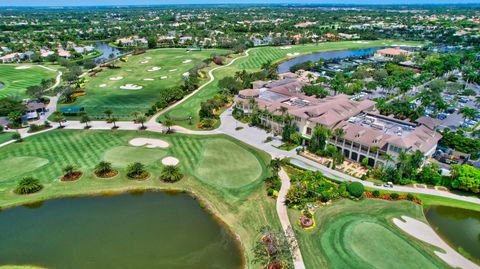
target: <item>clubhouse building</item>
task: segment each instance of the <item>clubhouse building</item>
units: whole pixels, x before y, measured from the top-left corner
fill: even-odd
[[[360,162],[366,157],[370,166],[379,167],[389,163],[395,163],[396,158],[401,151],[412,153],[418,150],[422,152],[426,159],[434,153],[441,136],[436,130],[438,123],[430,118],[422,117],[415,123],[400,120],[379,114],[374,101],[368,100],[358,101],[350,100],[349,96],[342,94],[321,99],[306,95],[301,91],[305,83],[299,79],[289,78],[271,82],[255,81],[253,89],[242,90],[235,98],[235,107],[248,115],[256,108],[269,113],[261,113],[260,119],[263,125],[271,129],[274,134],[280,134],[283,128],[282,121],[277,117],[287,113],[293,117],[300,133],[304,139],[304,143],[308,143],[316,126],[322,126],[334,130],[339,128],[343,129],[344,136],[330,138],[328,143],[334,145],[343,152],[346,158]]]

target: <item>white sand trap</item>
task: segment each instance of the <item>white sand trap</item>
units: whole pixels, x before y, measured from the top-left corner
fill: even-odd
[[[189,60],[184,60],[182,63],[184,64],[192,62],[192,60],[188,59]]]
[[[287,50],[293,48],[290,46],[284,46],[286,47],[281,47],[282,50]]]
[[[156,67],[153,67],[147,70],[147,72],[152,72],[156,71],[161,70],[161,67],[154,66]]]
[[[119,77],[111,77],[110,80],[113,81],[117,81],[123,79],[123,77],[121,76],[117,76]]]
[[[165,141],[159,139],[143,138],[135,138],[129,141],[129,143],[130,145],[139,147],[144,146],[145,146],[148,148],[167,148],[169,145],[169,143]]]
[[[141,64],[145,64],[149,62],[148,60],[145,60],[140,62]]]
[[[166,76],[162,76],[161,79],[163,80],[169,78]]]
[[[100,84],[99,87],[102,88],[106,87],[108,85],[106,84]]]
[[[174,72],[178,70],[179,69],[173,69],[169,70],[169,72]]]
[[[286,55],[290,57],[299,55],[301,53],[296,52],[294,53],[286,53],[288,54]]]
[[[29,69],[33,66],[27,65],[23,65],[22,66],[18,66],[14,69],[20,70]]]
[[[166,157],[162,159],[162,164],[165,165],[175,165],[179,164],[179,160],[177,158],[171,157]]]
[[[368,44],[371,42],[365,41],[356,41],[352,43],[363,44]]]
[[[127,84],[119,87],[122,89],[129,90],[139,90],[143,88],[142,86],[134,84]]]
[[[437,256],[448,264],[453,267],[466,268],[471,269],[480,267],[475,264],[464,257],[458,253],[443,241],[430,226],[422,222],[407,216],[402,216],[401,219],[394,218],[393,221],[400,229],[412,236],[427,243],[437,247],[443,249],[444,253],[437,251],[433,251]]]
[[[151,78],[145,78],[142,80],[147,81],[152,81],[155,79]]]

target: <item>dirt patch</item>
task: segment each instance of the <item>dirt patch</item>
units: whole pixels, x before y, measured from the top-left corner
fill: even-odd
[[[148,148],[167,148],[169,145],[169,143],[165,141],[159,139],[145,138],[135,138],[129,141],[129,143],[130,145],[139,147],[144,146],[145,146]]]
[[[165,165],[177,165],[179,164],[179,160],[177,158],[171,157],[167,157],[162,159],[162,164]]]

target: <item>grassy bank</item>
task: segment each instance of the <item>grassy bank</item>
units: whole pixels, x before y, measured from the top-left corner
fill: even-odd
[[[250,264],[253,255],[251,251],[257,231],[261,226],[268,225],[279,228],[274,201],[266,196],[262,180],[268,175],[267,164],[269,160],[268,155],[229,137],[221,135],[211,136],[163,135],[155,133],[135,131],[98,131],[56,130],[29,138],[23,142],[10,145],[0,149],[0,169],[7,172],[0,175],[0,207],[6,207],[59,197],[85,195],[96,193],[115,192],[130,190],[164,189],[185,190],[199,195],[209,209],[232,229],[240,238],[246,252],[247,260]],[[162,170],[161,160],[168,155],[180,159],[180,167],[186,176],[180,182],[173,184],[163,183],[157,178]],[[14,194],[13,190],[19,179],[27,175],[33,175],[39,178],[45,187],[39,193],[21,196]],[[143,162],[151,174],[149,179],[142,181],[129,180],[125,174],[126,165],[136,161]],[[101,160],[110,161],[120,174],[111,179],[100,179],[94,176],[93,168]],[[161,139],[169,143],[169,147],[165,149],[129,146],[129,140],[140,137]],[[62,168],[68,164],[76,164],[83,173],[81,178],[74,182],[61,182]]]

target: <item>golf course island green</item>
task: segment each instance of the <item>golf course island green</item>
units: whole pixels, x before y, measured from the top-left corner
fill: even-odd
[[[54,130],[27,138],[22,143],[14,143],[0,148],[0,171],[10,171],[0,178],[0,217],[12,210],[20,209],[10,207],[42,201],[49,205],[49,199],[98,194],[113,194],[136,190],[167,190],[186,191],[192,194],[200,205],[208,210],[229,227],[241,243],[241,249],[245,262],[255,268],[260,267],[252,264],[254,243],[261,227],[267,225],[279,230],[280,225],[275,208],[275,200],[267,197],[263,180],[270,175],[268,165],[270,158],[267,154],[225,135],[200,136],[177,134],[166,135],[144,131]],[[161,161],[178,160],[178,166],[185,177],[175,183],[165,183],[158,179],[165,165]],[[13,191],[20,180],[28,175],[39,179],[43,187],[39,192],[27,195],[18,195]],[[151,177],[141,181],[129,179],[126,174],[126,167],[133,162],[142,162]],[[102,161],[111,162],[118,175],[107,179],[97,177],[94,173],[95,166]],[[73,163],[83,174],[79,181],[65,182],[59,180],[64,173],[63,169]],[[13,263],[2,259],[2,264],[36,264],[29,261]],[[179,222],[178,214],[181,210],[175,211],[168,216]],[[32,162],[25,171],[26,162]],[[160,204],[155,210],[164,210]],[[66,236],[58,239],[70,241]],[[216,171],[212,175],[207,171]],[[128,212],[143,211],[139,209]]]
[[[218,82],[223,78],[229,76],[234,76],[236,72],[244,70],[248,72],[258,71],[264,63],[271,61],[276,64],[289,59],[303,55],[319,52],[339,50],[346,50],[361,49],[396,45],[399,46],[418,46],[423,44],[422,42],[390,40],[375,40],[373,41],[343,41],[301,45],[295,45],[289,46],[288,50],[281,47],[259,47],[253,48],[248,51],[248,55],[237,55],[232,64],[218,69],[213,72],[215,80],[186,100],[180,104],[164,113],[159,119],[162,121],[169,116],[173,118],[187,118],[192,115],[192,124],[188,121],[180,121],[175,124],[193,130],[198,130],[197,125],[199,118],[200,104],[214,96],[222,90],[218,86]],[[216,128],[221,122],[217,121]]]
[[[367,199],[360,201],[342,200],[336,201],[331,205],[317,210],[314,217],[318,223],[316,228],[306,231],[294,224],[294,228],[307,268],[439,268],[451,268],[433,253],[437,248],[412,237],[402,231],[391,220],[403,216],[409,216],[417,219],[426,222],[421,206],[415,203],[407,201],[387,201],[375,199]],[[290,219],[292,223],[298,219],[300,213],[296,210],[289,210]]]
[[[56,70],[50,70],[44,67],[36,65],[18,65],[2,64],[0,67],[0,83],[4,85],[0,89],[0,98],[8,97],[12,98],[21,99],[27,98],[26,89],[30,86],[39,85],[42,79],[50,79],[55,78],[56,74]]]
[[[116,60],[115,65],[119,68],[102,68],[101,72],[86,77],[87,79],[85,86],[86,95],[78,98],[73,104],[63,104],[58,107],[83,107],[88,114],[93,117],[105,117],[104,111],[111,110],[117,118],[124,119],[133,119],[132,112],[146,113],[152,105],[159,101],[160,96],[160,92],[181,85],[183,80],[183,74],[214,54],[223,54],[228,53],[228,50],[217,49],[197,51],[187,51],[184,49],[162,49],[150,50],[142,54],[126,57],[126,62]]]

